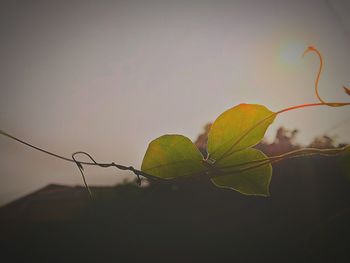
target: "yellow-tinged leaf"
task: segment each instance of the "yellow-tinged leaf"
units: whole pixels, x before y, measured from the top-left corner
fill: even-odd
[[[197,147],[193,144],[191,140],[184,136],[180,135],[164,135],[152,141],[149,145],[143,160],[141,168],[142,171],[151,175],[165,179],[170,179],[182,176],[188,176],[201,173],[207,170],[207,169],[202,162],[203,157]]]
[[[234,153],[228,157],[214,164],[214,166],[221,171],[218,175],[213,172],[213,176],[220,175],[211,179],[216,186],[235,190],[243,194],[248,195],[269,196],[269,187],[272,175],[272,167],[270,163],[266,164],[263,160],[267,161],[267,156],[259,150],[252,148],[248,148]]]
[[[208,137],[208,144],[207,149],[209,154],[209,158],[213,160],[219,160],[228,156],[233,153],[255,145],[261,141],[268,127],[274,120],[276,115],[264,106],[255,104],[240,104],[221,114],[214,122],[211,127]]]

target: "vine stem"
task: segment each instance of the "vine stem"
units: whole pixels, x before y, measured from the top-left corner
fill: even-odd
[[[309,46],[304,52],[302,56],[304,57],[304,56],[310,52],[312,52],[316,54],[319,59],[319,68],[316,76],[314,85],[315,87],[315,93],[318,100],[322,103],[332,107],[340,107],[346,105],[350,105],[346,103],[335,103],[327,102],[323,99],[321,97],[319,94],[319,82],[323,67],[324,64],[322,55],[318,49],[313,46]],[[345,86],[343,87],[346,92],[347,88]]]
[[[73,153],[71,158],[66,157],[49,151],[34,145],[16,137],[0,129],[0,134],[8,138],[18,142],[36,150],[54,157],[65,161],[73,163],[77,165],[81,173],[85,186],[88,190],[91,197],[91,192],[88,186],[83,172],[84,170],[82,165],[89,165],[103,167],[103,168],[114,167],[120,170],[127,170],[133,172],[137,177],[140,181],[140,175],[150,180],[158,180],[159,178],[141,171],[134,168],[135,167],[116,164],[115,162],[107,163],[99,163],[95,161],[93,157],[89,154],[85,152],[81,151]],[[84,155],[88,157],[92,162],[80,161],[75,158],[78,155]]]
[[[339,107],[346,106],[350,105],[350,102],[327,102],[320,97],[318,89],[319,89],[319,82],[323,67],[323,59],[321,54],[317,48],[310,46],[303,52],[303,57],[310,52],[314,52],[318,56],[319,60],[319,68],[315,80],[315,92],[316,96],[320,103],[313,103],[303,104],[285,108],[272,114],[261,120],[254,125],[246,131],[232,144],[230,148],[225,151],[221,157],[214,161],[219,161],[229,156],[235,152],[234,147],[241,141],[253,130],[262,124],[267,120],[275,117],[279,114],[293,110],[309,107],[318,106],[322,106]],[[344,86],[345,93],[348,93],[348,89]],[[208,162],[209,154],[205,161]]]
[[[71,158],[66,157],[49,151],[34,145],[16,137],[0,129],[0,134],[36,150],[67,162],[75,163],[79,169],[83,179],[84,184],[88,191],[91,197],[91,192],[85,179],[83,165],[87,165],[98,166],[103,168],[114,167],[120,170],[127,170],[133,172],[137,177],[140,184],[140,175],[150,180],[162,180],[161,178],[148,174],[131,166],[127,166],[114,163],[116,162],[106,163],[99,163],[95,161],[93,157],[89,154],[85,152],[81,151],[73,153]],[[275,156],[262,160],[256,160],[237,165],[239,166],[244,165],[254,164],[259,163],[255,166],[252,166],[236,171],[240,172],[256,168],[262,165],[264,165],[282,160],[286,158],[292,158],[288,155],[294,154],[293,158],[298,156],[294,156],[298,151],[296,152],[289,152],[279,156]],[[290,107],[281,110],[265,118],[249,129],[245,134],[247,134],[260,125],[265,121],[270,118],[279,114],[290,111],[294,110],[308,107],[321,106],[327,106],[327,103],[311,103],[307,104],[303,104]],[[84,155],[88,157],[92,162],[79,161],[74,157],[78,155]],[[312,149],[317,152],[313,153],[316,154],[322,151],[327,150],[336,150],[334,149]],[[350,103],[341,103],[345,105],[350,105]],[[310,150],[309,148],[299,150]],[[305,152],[301,155],[297,155],[300,156],[305,155]],[[239,139],[243,139],[243,135],[242,137]],[[236,143],[240,142],[238,140]]]
[[[233,145],[219,158],[215,161],[219,161],[235,153],[235,151],[232,151],[236,145],[244,139],[251,131],[255,129],[261,125],[266,121],[271,118],[273,118],[280,114],[290,111],[309,107],[324,106],[329,106],[329,103],[319,102],[321,103],[310,103],[297,105],[282,109],[264,118],[251,127],[241,135]],[[337,107],[346,106],[350,105],[350,101],[349,103],[345,102],[330,103],[333,105],[338,105],[332,107]]]
[[[348,145],[343,147],[337,148],[326,149],[310,148],[305,148],[299,149],[278,155],[269,157],[248,162],[232,165],[224,166],[220,167],[220,174],[211,176],[211,177],[215,177],[224,175],[228,174],[237,173],[254,169],[264,165],[275,163],[284,160],[304,156],[318,155],[329,156],[334,156],[346,151],[350,148]],[[234,168],[239,168],[235,170],[224,171],[227,169],[231,169]]]
[[[127,170],[133,172],[137,177],[139,185],[141,182],[140,175],[150,180],[159,180],[161,179],[130,166],[121,165],[114,162],[108,163],[97,163],[92,156],[85,152],[81,151],[73,153],[71,158],[66,157],[46,150],[29,143],[10,134],[0,129],[0,134],[8,138],[18,142],[36,150],[62,160],[76,164],[82,176],[84,184],[91,197],[92,195],[85,178],[83,165],[91,165],[105,168],[114,167],[120,170]],[[285,108],[274,113],[258,122],[245,132],[216,162],[234,153],[231,150],[246,136],[254,129],[269,119],[275,117],[279,114],[294,110],[308,107],[323,106],[340,107],[350,105],[350,102],[340,102],[330,103],[323,100],[320,96],[318,90],[318,85],[323,66],[323,61],[321,53],[314,47],[310,46],[303,54],[303,56],[309,52],[312,52],[316,53],[320,60],[319,69],[315,81],[315,90],[316,96],[320,102],[318,103],[311,103],[298,105]],[[222,168],[222,169],[244,167],[237,170],[229,171],[229,173],[246,171],[252,169],[254,169],[260,166],[269,164],[280,161],[285,159],[297,157],[301,156],[318,154],[325,155],[334,155],[346,150],[350,147],[345,145],[345,147],[333,149],[324,149],[306,148],[267,158],[239,164]],[[90,162],[82,161],[77,160],[76,155],[84,155],[90,159]],[[210,165],[213,170],[215,165],[209,163],[205,158],[204,163]],[[217,176],[225,175],[225,173],[220,170]]]

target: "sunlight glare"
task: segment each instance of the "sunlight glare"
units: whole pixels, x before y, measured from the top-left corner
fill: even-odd
[[[298,65],[301,61],[302,59],[302,55],[304,51],[306,46],[300,43],[289,43],[282,47],[280,54],[280,59],[283,64],[289,66],[294,66]]]

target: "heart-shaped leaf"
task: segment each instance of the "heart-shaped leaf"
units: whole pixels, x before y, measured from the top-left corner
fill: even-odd
[[[211,127],[208,137],[208,142],[207,149],[209,154],[209,158],[213,160],[219,160],[228,156],[233,153],[255,145],[261,141],[269,125],[274,121],[276,114],[261,105],[253,104],[240,104],[221,114],[214,122]]]
[[[151,175],[165,179],[170,179],[182,176],[188,176],[202,173],[208,169],[202,164],[203,157],[198,149],[189,138],[181,135],[164,135],[152,141],[149,145],[143,160],[141,168],[142,171]]]
[[[230,156],[215,163],[212,175],[216,176],[211,179],[214,184],[219,187],[228,188],[235,190],[246,195],[250,195],[269,196],[269,186],[272,175],[272,168],[271,164],[263,162],[267,160],[267,156],[259,150],[252,148],[247,148],[247,149],[233,153]],[[215,168],[219,170],[216,175]]]

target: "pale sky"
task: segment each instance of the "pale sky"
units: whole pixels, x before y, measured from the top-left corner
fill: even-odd
[[[301,54],[308,45],[315,45],[322,53],[325,60],[325,67],[320,84],[320,95],[329,100],[349,101],[342,89],[342,85],[350,86],[350,38],[349,1],[172,1],[2,1],[0,6],[1,58],[0,129],[54,152],[68,156],[79,149],[91,153],[98,161],[115,162],[139,168],[149,142],[162,134],[182,134],[194,140],[207,122],[212,121],[222,112],[239,103],[260,103],[275,111],[289,106],[316,101],[313,91],[313,84],[318,65],[317,57],[311,54],[301,60]],[[82,184],[77,167],[27,148],[0,136],[0,205],[50,183],[73,185]],[[350,108],[314,108],[282,114],[268,130],[269,139],[273,137],[278,126],[300,129],[299,142],[306,143],[340,122],[344,124],[328,133],[336,136],[339,142],[350,142],[349,119]],[[110,185],[119,182],[131,173],[111,169],[87,168],[86,175],[90,185]]]

